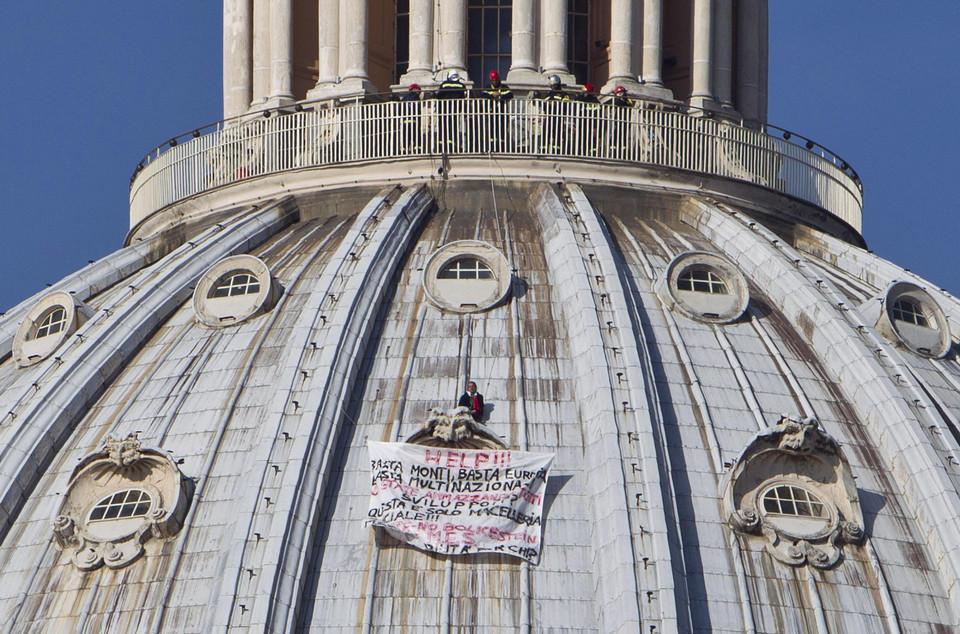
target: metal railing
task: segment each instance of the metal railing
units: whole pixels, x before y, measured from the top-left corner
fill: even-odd
[[[173,140],[144,159],[131,181],[131,218],[142,219],[161,208],[207,190],[251,178],[287,171],[364,162],[443,156],[513,156],[570,158],[669,168],[755,184],[815,204],[861,231],[862,195],[859,179],[841,159],[809,141],[805,148],[791,141],[789,132],[780,138],[721,119],[687,114],[658,107],[620,107],[582,102],[520,99],[504,103],[470,98],[466,99],[353,104],[217,124],[211,131],[179,143]]]

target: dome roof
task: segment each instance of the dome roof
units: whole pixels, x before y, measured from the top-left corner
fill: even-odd
[[[0,610],[13,630],[47,626],[82,631],[202,631],[243,626],[257,631],[458,627],[511,632],[532,622],[536,630],[624,631],[759,630],[879,631],[896,622],[906,629],[956,627],[960,503],[957,493],[960,381],[953,350],[960,303],[909,273],[847,242],[801,224],[773,233],[754,210],[696,193],[614,185],[499,178],[306,191],[205,217],[184,243],[163,232],[125,248],[52,288],[77,301],[30,299],[0,320],[0,537]],[[482,429],[511,449],[555,454],[544,503],[542,555],[535,565],[504,555],[447,556],[425,553],[364,525],[370,486],[367,441],[401,441],[421,431],[431,407],[452,408],[469,377],[486,397]],[[86,307],[82,320],[44,357],[22,368],[8,352],[41,327],[21,329],[24,316],[40,301]],[[945,349],[917,351],[932,330]],[[91,468],[113,489],[96,489]],[[126,524],[103,528],[111,512]]]

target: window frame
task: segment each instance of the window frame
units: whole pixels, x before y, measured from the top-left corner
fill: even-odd
[[[505,79],[512,63],[512,0],[466,0],[467,30],[466,63],[468,76],[478,85],[485,85],[490,71],[495,70]],[[492,31],[495,39],[494,50],[488,50],[488,31]]]
[[[479,258],[467,255],[467,256],[458,257],[444,264],[437,273],[437,280],[480,281],[496,281],[496,277],[491,267],[485,262]],[[465,263],[472,263],[476,266],[469,268],[462,265]],[[451,277],[444,274],[450,272],[457,273]],[[463,274],[472,272],[476,274],[472,276]]]
[[[694,265],[688,267],[681,271],[677,278],[677,289],[681,291],[703,293],[711,295],[729,295],[727,284],[723,277],[710,267],[698,265]],[[706,276],[706,279],[700,279],[696,277],[699,273]],[[707,289],[697,288],[698,285],[706,285]],[[683,286],[684,283],[689,283],[689,289]]]
[[[52,307],[43,313],[38,321],[38,325],[33,337],[33,339],[39,339],[58,334],[64,331],[68,326],[68,321],[67,308],[61,305],[57,305]],[[55,322],[53,319],[54,315],[60,314]]]
[[[249,295],[258,294],[260,291],[262,283],[258,275],[248,270],[242,269],[238,269],[229,272],[221,277],[212,285],[208,295],[208,299],[224,299]],[[242,284],[238,284],[233,281],[242,276],[246,276],[246,279]],[[239,288],[244,292],[233,292]],[[225,293],[220,294],[220,290],[225,290]]]
[[[140,488],[130,488],[115,491],[97,501],[90,509],[87,515],[87,523],[94,523],[125,520],[130,520],[147,517],[154,504],[154,497],[147,491]],[[111,508],[118,508],[117,515],[106,517]],[[94,517],[95,512],[100,508],[105,509],[101,517]],[[130,501],[129,496],[133,493],[139,494],[138,499]],[[117,496],[123,494],[124,498],[118,502],[114,500]],[[130,514],[124,515],[123,510],[130,507]],[[139,512],[144,505],[147,506]]]

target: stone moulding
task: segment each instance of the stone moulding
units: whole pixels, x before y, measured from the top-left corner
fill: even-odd
[[[101,450],[86,457],[73,472],[64,501],[53,523],[53,529],[56,546],[69,555],[73,564],[80,570],[93,570],[105,565],[111,568],[120,568],[138,560],[150,540],[166,540],[175,536],[181,528],[190,502],[192,482],[183,475],[171,455],[156,449],[143,448],[135,433],[121,439],[108,437]],[[122,511],[112,518],[91,519],[94,509],[116,494],[133,491],[141,501],[138,507],[150,506],[142,511],[132,512],[133,504],[126,504],[132,515],[124,517]]]
[[[863,523],[857,491],[849,465],[837,441],[823,431],[815,418],[800,420],[784,416],[774,426],[756,435],[725,476],[722,499],[730,527],[746,540],[761,543],[768,553],[785,564],[796,566],[808,564],[821,569],[832,568],[841,560],[843,544],[859,544],[864,538]],[[771,500],[780,490],[799,497],[787,499],[785,506],[793,510],[815,508],[813,512],[778,512],[771,509],[777,503]]]

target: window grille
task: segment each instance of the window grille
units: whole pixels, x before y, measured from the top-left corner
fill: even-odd
[[[892,315],[895,320],[913,324],[924,327],[929,327],[928,321],[921,307],[918,303],[906,298],[900,297],[894,303],[892,309]]]
[[[48,313],[42,321],[37,331],[35,338],[40,338],[55,334],[62,331],[66,326],[66,310],[62,307],[57,307]]]
[[[493,279],[493,275],[492,271],[485,263],[473,258],[462,258],[444,266],[438,274],[438,279]]]
[[[802,488],[790,485],[780,485],[772,488],[763,495],[763,503],[764,511],[768,514],[822,518],[826,517],[824,505],[819,499]]]
[[[589,27],[589,18],[590,4],[589,0],[569,0],[567,23],[567,65],[570,72],[575,76],[577,83],[582,84],[587,83],[589,71],[589,55],[591,41]]]
[[[146,516],[151,504],[151,498],[145,491],[134,489],[117,492],[103,499],[91,510],[90,521],[132,518]]]
[[[210,294],[210,298],[217,298],[237,296],[259,293],[260,289],[260,284],[258,278],[248,273],[238,273],[224,277],[216,286]]]
[[[410,19],[409,0],[396,0],[395,39],[395,52],[394,83],[399,83],[400,77],[408,71],[409,63],[409,35]]]
[[[502,78],[506,78],[511,62],[512,0],[468,0],[467,8],[468,16],[467,70],[471,79],[479,86],[485,85],[490,71],[497,70]]]
[[[712,271],[707,269],[699,268],[692,268],[684,271],[679,275],[677,282],[678,289],[682,290],[714,294],[728,294],[726,285],[723,280]]]

